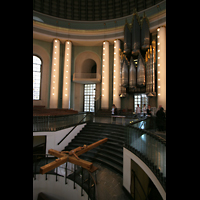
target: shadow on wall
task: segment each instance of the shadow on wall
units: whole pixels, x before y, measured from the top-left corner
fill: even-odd
[[[97,64],[96,63],[93,59],[86,59],[82,64],[81,70],[82,68],[82,73],[96,73]]]

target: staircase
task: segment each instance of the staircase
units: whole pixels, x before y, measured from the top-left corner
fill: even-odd
[[[96,161],[101,163],[112,169],[116,170],[119,174],[123,175],[123,144],[125,139],[126,127],[121,125],[109,124],[99,123],[93,122],[95,123],[88,123],[77,135],[69,144],[69,145],[65,147],[64,151],[69,151],[79,146],[83,146],[84,144],[88,145],[106,137],[109,138],[107,142],[87,152],[79,156],[82,159],[92,162]]]

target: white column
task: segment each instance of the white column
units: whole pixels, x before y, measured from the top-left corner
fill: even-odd
[[[158,93],[157,100],[158,106],[161,105],[166,111],[166,29],[165,27],[161,27],[157,29],[157,95]]]
[[[118,40],[114,40],[114,62],[113,79],[113,104],[115,104],[115,105],[119,110],[121,107],[121,100],[119,96],[119,88],[120,90],[119,86],[120,82],[119,83],[120,79],[120,57],[119,53],[120,45],[120,40],[116,39]]]
[[[72,49],[72,42],[70,41],[66,41],[65,44],[65,51],[64,60],[63,77],[63,84],[62,101],[62,108],[69,108],[70,110],[70,98],[71,82],[71,65]]]
[[[53,42],[52,62],[51,73],[51,78],[50,95],[50,108],[57,108],[58,106],[58,99],[59,75],[59,69],[60,51],[60,41],[58,39],[54,39]]]
[[[103,44],[103,53],[102,70],[102,90],[101,107],[103,109],[109,109],[109,43],[108,41],[104,41]]]

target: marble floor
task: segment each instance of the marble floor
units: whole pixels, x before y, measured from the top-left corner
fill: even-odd
[[[94,161],[93,163],[98,169],[96,173],[97,177],[96,193],[96,200],[127,200],[131,199],[129,195],[125,192],[122,186],[123,186],[123,179],[122,175],[121,175],[111,168],[110,168],[107,166],[106,168],[102,163]]]

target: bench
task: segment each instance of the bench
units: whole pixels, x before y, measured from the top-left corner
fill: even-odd
[[[121,118],[122,120],[122,124],[125,124],[125,121],[124,120],[126,116],[116,115],[111,115],[111,124],[113,122],[113,118]]]

